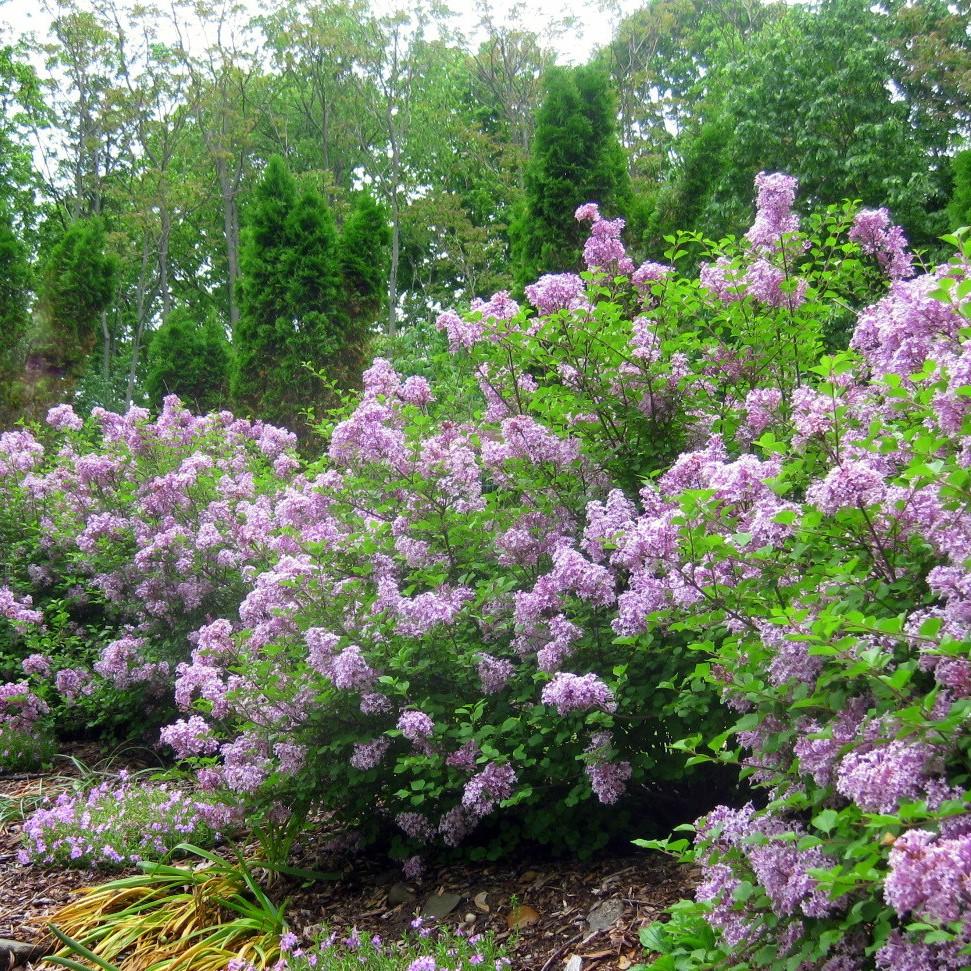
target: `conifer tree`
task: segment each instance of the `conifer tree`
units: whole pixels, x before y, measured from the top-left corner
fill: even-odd
[[[355,200],[353,208],[343,227],[340,240],[341,293],[345,311],[345,329],[340,356],[340,370],[357,378],[364,362],[371,327],[381,317],[387,298],[387,251],[391,241],[391,233],[386,212],[368,192],[361,192]]]
[[[203,413],[226,406],[229,398],[230,348],[223,325],[214,312],[201,323],[190,310],[178,308],[171,312],[167,320],[153,337],[149,348],[147,364],[146,389],[152,404],[157,407],[166,395],[175,394],[192,410]]]
[[[12,219],[7,212],[0,210],[0,418],[7,424],[14,416],[20,391],[19,379],[23,370],[26,338],[29,324],[28,306],[31,275],[25,248],[15,231]]]
[[[295,182],[281,157],[272,157],[254,194],[241,249],[240,321],[234,336],[235,358],[232,393],[238,407],[254,415],[302,431],[301,414],[307,408],[327,401],[326,385],[313,375],[316,369],[328,377],[328,366],[340,349],[344,318],[340,294],[340,263],[336,230],[330,211],[320,194],[310,189],[298,194]]]
[[[37,301],[29,336],[26,369],[23,381],[26,413],[38,417],[52,404],[69,399],[96,343],[102,315],[111,304],[119,271],[117,256],[108,252],[105,226],[100,216],[75,220],[52,248],[41,274]]]
[[[522,286],[542,272],[574,270],[579,262],[586,227],[579,225],[573,217],[576,207],[588,201],[597,202],[606,216],[622,214],[630,203],[630,185],[624,153],[616,135],[615,104],[606,74],[593,65],[574,68],[551,68],[547,79],[545,99],[539,113],[530,157],[525,176],[525,204],[511,228],[511,242],[518,285]]]
[[[262,178],[254,190],[253,199],[248,211],[240,255],[240,318],[233,336],[235,360],[232,382],[232,395],[238,407],[254,413],[260,413],[278,368],[281,339],[289,313],[287,301],[288,220],[296,198],[296,186],[282,159],[276,155],[269,160]]]

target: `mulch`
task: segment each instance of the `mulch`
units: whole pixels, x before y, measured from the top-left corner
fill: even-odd
[[[345,937],[352,929],[390,941],[404,934],[415,917],[432,910],[444,916],[425,922],[462,928],[469,933],[489,932],[506,947],[516,971],[602,971],[631,968],[645,957],[638,938],[640,929],[658,918],[675,901],[691,894],[697,874],[662,855],[633,849],[628,852],[603,855],[584,861],[555,861],[538,856],[496,862],[451,864],[429,869],[420,882],[403,882],[400,869],[389,869],[387,860],[361,854],[334,858],[332,866],[342,872],[338,880],[273,887],[270,894],[276,899],[288,898],[288,921],[295,933],[310,937],[326,928]],[[0,937],[29,942],[41,939],[46,916],[69,900],[75,890],[113,878],[89,871],[24,866],[17,862],[21,823],[3,813],[4,808],[71,788],[72,766],[61,763],[53,774],[0,777]],[[88,764],[94,764],[94,751],[78,755]],[[316,869],[325,862],[314,852]]]
[[[664,909],[693,891],[694,872],[659,854],[640,852],[567,862],[523,860],[483,864],[453,865],[432,870],[418,883],[401,883],[398,871],[382,870],[379,864],[358,866],[354,873],[333,884],[318,884],[293,896],[287,914],[295,932],[338,931],[343,937],[355,927],[362,935],[378,934],[387,941],[405,933],[411,921],[437,903],[455,908],[436,924],[462,928],[469,933],[489,932],[504,945],[516,969],[528,971],[561,971],[575,955],[582,959],[570,966],[585,971],[629,968],[645,957],[638,935],[641,928],[663,916]]]

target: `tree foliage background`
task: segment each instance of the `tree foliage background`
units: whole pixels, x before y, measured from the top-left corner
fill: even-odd
[[[580,66],[557,64],[556,46],[570,49],[568,20],[540,36],[482,3],[476,40],[463,37],[444,8],[411,4],[386,14],[364,0],[274,0],[255,15],[230,2],[131,5],[120,0],[48,0],[49,31],[22,38],[0,28],[0,247],[7,275],[0,301],[0,360],[6,380],[2,415],[8,422],[72,393],[85,406],[156,402],[161,388],[186,389],[211,363],[186,360],[222,336],[230,380],[223,380],[221,351],[205,401],[300,425],[302,407],[327,408],[357,377],[376,339],[407,347],[439,309],[519,286],[540,269],[575,269],[581,244],[572,209],[595,198],[607,215],[625,215],[635,258],[659,257],[675,230],[692,229],[710,237],[743,231],[751,216],[751,179],[764,168],[797,175],[812,205],[857,198],[869,205],[889,205],[913,243],[933,256],[940,235],[965,219],[967,168],[960,155],[969,128],[970,6],[965,0],[832,0],[801,4],[739,0],[650,0],[623,16],[614,11],[611,40]],[[48,269],[82,228],[99,225],[96,250],[111,276],[54,280]],[[292,183],[290,211],[262,251],[267,189],[277,157]],[[85,308],[86,317],[69,320],[50,310],[59,299]],[[64,361],[46,361],[44,348],[57,348]]]

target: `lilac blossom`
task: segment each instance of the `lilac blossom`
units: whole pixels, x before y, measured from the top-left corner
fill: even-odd
[[[852,800],[865,811],[887,813],[894,812],[902,801],[919,797],[923,780],[927,773],[929,763],[936,753],[927,744],[893,741],[865,751],[855,750],[848,753],[839,763],[836,779],[836,790],[845,797]]]
[[[888,211],[884,208],[877,209],[861,209],[855,216],[848,234],[850,240],[858,243],[866,254],[876,258],[880,266],[892,281],[905,279],[914,275],[913,258],[907,249],[908,244],[901,227],[891,223]]]
[[[612,693],[605,683],[592,673],[581,676],[570,673],[560,672],[543,688],[541,697],[544,704],[553,705],[561,716],[578,711],[587,711],[594,708],[609,712],[615,711],[617,706]]]
[[[489,762],[483,770],[471,778],[464,787],[462,805],[472,816],[479,818],[492,812],[500,801],[510,798],[517,779],[515,771],[509,766]]]

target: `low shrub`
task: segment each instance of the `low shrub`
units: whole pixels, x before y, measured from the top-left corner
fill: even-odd
[[[9,726],[0,725],[0,775],[4,772],[31,772],[49,766],[54,753],[53,741],[47,732],[37,729],[29,731]]]
[[[434,929],[417,917],[411,924],[411,933],[401,940],[383,940],[380,936],[366,937],[354,931],[342,939],[334,932],[308,947],[299,947],[295,935],[285,934],[283,940],[283,966],[289,971],[380,971],[447,971],[505,971],[511,964],[489,934],[474,934],[470,936],[444,929]],[[241,967],[232,971],[249,971]]]
[[[216,842],[230,817],[225,807],[197,798],[183,789],[151,784],[137,778],[130,779],[122,772],[117,780],[107,780],[81,794],[63,793],[39,808],[26,820],[23,830],[24,846],[17,855],[21,863],[108,869],[133,865],[143,860],[160,860],[181,843],[209,846]]]
[[[618,545],[671,523],[671,543],[639,561],[627,595],[638,600],[637,623],[653,631],[667,627],[687,634],[709,682],[738,719],[717,737],[685,739],[697,763],[736,763],[751,786],[765,791],[759,806],[720,807],[696,822],[692,858],[703,867],[695,905],[681,905],[670,927],[652,932],[651,943],[664,953],[655,968],[796,968],[958,971],[971,965],[971,735],[971,627],[971,493],[967,451],[971,440],[971,244],[952,238],[959,251],[949,263],[902,283],[860,315],[849,352],[825,359],[787,405],[781,401],[748,455],[729,456],[720,437],[682,459],[660,480],[649,510],[618,535]],[[695,946],[700,915],[716,934],[707,953]],[[680,852],[688,843],[681,839],[665,846]]]

